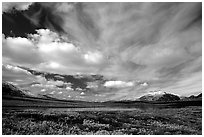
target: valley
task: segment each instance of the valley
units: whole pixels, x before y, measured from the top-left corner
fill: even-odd
[[[129,100],[114,101],[96,102],[92,102],[76,100],[64,100],[48,97],[50,96],[36,97],[30,96],[11,84],[4,84],[3,88],[2,109],[2,133],[5,135],[51,135],[55,134],[60,135],[86,134],[87,135],[170,135],[168,134],[176,135],[198,135],[202,134],[202,94],[197,96],[192,97],[179,100],[157,100],[151,101],[143,99],[151,96],[141,97],[143,100],[137,100],[133,101]]]

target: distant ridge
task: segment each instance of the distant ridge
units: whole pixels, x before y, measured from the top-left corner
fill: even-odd
[[[202,93],[198,94],[197,96],[193,95],[191,95],[188,97],[182,97],[182,100],[202,100]]]
[[[29,97],[29,95],[25,93],[28,92],[23,90],[22,90],[9,83],[5,82],[2,82],[2,97],[8,96],[23,97]]]
[[[180,97],[179,96],[164,92],[161,92],[152,94],[151,93],[143,96],[138,99],[140,101],[160,101],[165,102],[172,101],[176,101],[180,100]]]
[[[200,93],[200,94],[196,96],[194,95],[189,96],[190,99],[195,99],[202,98],[202,93]]]

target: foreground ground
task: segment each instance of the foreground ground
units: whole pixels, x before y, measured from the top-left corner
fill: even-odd
[[[104,135],[117,134],[115,135],[123,134],[144,135],[148,134],[159,135],[170,134],[174,135],[178,134],[182,134],[186,135],[193,134],[202,135],[202,106],[193,106],[191,107],[177,108],[155,109],[122,109],[111,109],[107,108],[103,109],[102,108],[96,109],[71,109],[73,110],[67,109],[19,109],[3,108],[2,123],[2,134],[6,135],[15,134],[31,134],[35,135],[44,134],[55,134],[59,135],[72,134],[91,134]]]

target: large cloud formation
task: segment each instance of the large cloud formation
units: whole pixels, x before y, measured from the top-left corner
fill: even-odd
[[[49,29],[39,29],[36,34],[30,34],[28,38],[13,38],[11,37],[3,38],[3,62],[15,64],[20,64],[32,66],[40,70],[49,71],[67,74],[86,73],[91,74],[100,74],[116,81],[130,81],[134,83],[134,86],[126,86],[126,89],[117,90],[111,99],[131,98],[142,94],[151,90],[156,90],[160,89],[182,95],[188,95],[192,93],[200,91],[202,86],[202,24],[202,3],[38,3],[40,6],[39,12],[29,13],[30,16],[26,16],[29,20],[35,24],[39,24],[42,13],[47,18],[43,24]],[[120,87],[116,83],[112,82],[111,84]],[[60,30],[55,26],[60,26]],[[121,88],[125,84],[122,82]]]
[[[3,2],[2,5],[2,11],[5,12],[11,12],[9,11],[13,9],[20,10],[27,10],[32,3],[30,2]]]

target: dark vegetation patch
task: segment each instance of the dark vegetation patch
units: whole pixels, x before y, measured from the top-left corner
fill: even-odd
[[[70,134],[87,134],[106,135],[110,135],[114,134],[117,135],[121,134],[146,135],[148,134],[153,135],[166,135],[170,134],[175,135],[179,134],[186,135],[192,134],[201,135],[202,133],[202,107],[195,106],[197,107],[176,108],[160,109],[153,109],[125,111],[124,110],[112,111],[62,111],[30,110],[13,110],[3,109],[2,122],[2,130],[4,135],[17,134],[23,135],[26,134],[31,134],[35,135],[46,134],[44,135],[53,134],[61,135]]]

